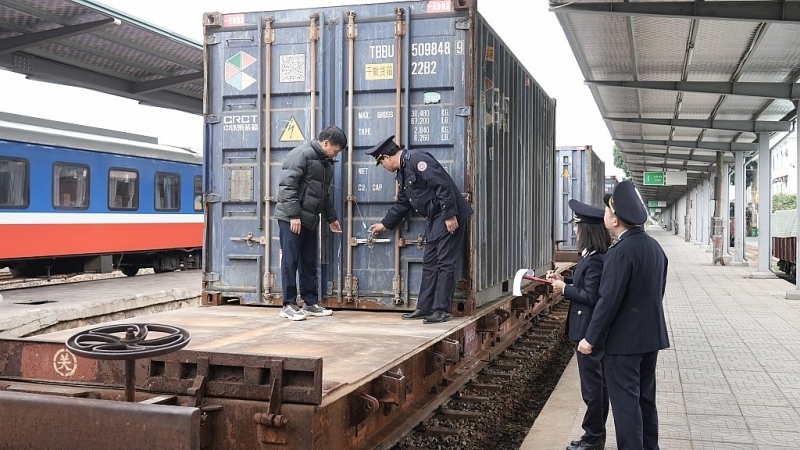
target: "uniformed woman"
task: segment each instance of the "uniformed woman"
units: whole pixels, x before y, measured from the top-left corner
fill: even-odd
[[[565,298],[571,302],[565,332],[577,345],[584,337],[590,321],[594,307],[599,297],[599,288],[605,254],[611,244],[610,235],[603,222],[604,210],[571,199],[568,204],[573,211],[574,229],[577,239],[578,249],[581,255],[572,278],[564,278],[558,273],[548,273],[547,277],[553,281],[553,288],[556,293],[563,293]],[[588,450],[603,449],[606,437],[605,424],[609,409],[608,393],[603,374],[603,348],[595,346],[590,354],[577,353],[577,359],[583,400],[587,407],[582,424],[585,433],[579,440],[571,442],[566,450]]]

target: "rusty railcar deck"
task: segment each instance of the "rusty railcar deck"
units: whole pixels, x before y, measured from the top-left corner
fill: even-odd
[[[0,434],[14,437],[0,447],[11,448],[18,444],[50,449],[65,444],[64,435],[72,436],[74,446],[92,442],[95,448],[119,448],[120,440],[134,448],[278,449],[354,449],[381,448],[397,440],[433,410],[529,328],[539,315],[554,304],[544,285],[538,285],[522,298],[503,297],[470,317],[455,317],[447,323],[431,324],[403,320],[398,312],[335,311],[334,315],[295,322],[278,317],[278,308],[242,306],[196,307],[160,313],[117,322],[169,324],[192,332],[189,345],[173,353],[135,360],[135,403],[124,403],[125,361],[88,359],[70,354],[64,343],[70,336],[97,326],[52,333],[24,339],[0,340],[0,415],[16,419],[0,422]],[[73,425],[62,412],[96,418],[95,429],[78,435],[66,433]],[[50,445],[37,430],[44,428],[65,431]],[[130,426],[132,417],[159,424],[142,431]],[[114,436],[106,436],[102,430],[113,430]]]

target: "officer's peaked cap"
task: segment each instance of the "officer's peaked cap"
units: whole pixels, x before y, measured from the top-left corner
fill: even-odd
[[[577,223],[592,224],[603,224],[604,210],[601,208],[586,204],[574,199],[570,199],[568,203],[569,207],[573,210],[573,221]]]
[[[397,146],[394,140],[394,134],[385,139],[365,152],[376,159],[376,165],[380,165],[381,156],[389,155],[393,155]]]
[[[631,225],[641,225],[647,220],[647,212],[634,187],[629,181],[621,181],[615,188],[612,195],[606,194],[604,197],[604,202],[619,219]]]

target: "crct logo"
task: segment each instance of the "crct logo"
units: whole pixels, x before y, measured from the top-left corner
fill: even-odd
[[[225,61],[225,79],[228,84],[240,90],[243,90],[255,83],[257,80],[243,71],[258,60],[245,52],[239,52]]]

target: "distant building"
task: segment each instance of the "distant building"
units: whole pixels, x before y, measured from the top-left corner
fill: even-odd
[[[792,133],[772,147],[771,153],[772,187],[772,194],[774,195],[779,193],[796,194],[797,180],[797,172],[796,168],[797,160],[797,156],[796,133]]]
[[[606,176],[604,182],[604,194],[612,194],[616,186],[618,185],[619,181],[616,176]]]

